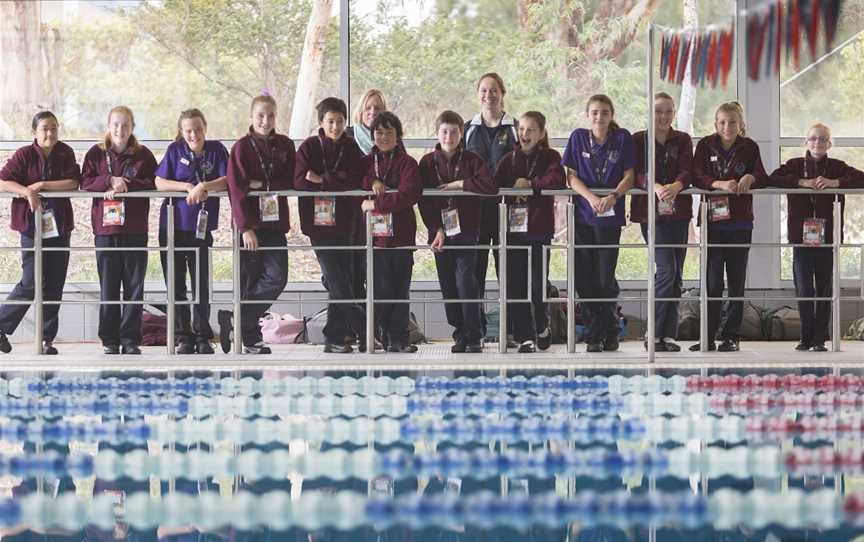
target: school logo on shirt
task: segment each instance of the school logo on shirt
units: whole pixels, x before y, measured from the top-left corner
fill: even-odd
[[[212,163],[207,160],[202,160],[201,165],[202,168],[205,174],[209,174],[212,173],[214,167]]]
[[[678,154],[678,147],[674,146],[673,146],[668,149],[668,154],[670,158],[677,158]]]
[[[125,168],[124,172],[124,176],[133,178],[136,177],[137,173],[137,169],[133,166],[129,166]]]
[[[609,162],[613,164],[617,163],[620,157],[620,151],[616,150],[613,150],[608,153],[608,158]]]
[[[738,162],[735,167],[735,171],[737,175],[743,175],[745,171],[745,164]]]
[[[501,145],[506,145],[508,142],[508,136],[506,131],[502,131],[498,136],[498,144]]]

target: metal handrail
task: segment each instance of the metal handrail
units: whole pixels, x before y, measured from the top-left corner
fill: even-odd
[[[649,337],[654,317],[654,306],[657,301],[681,301],[691,298],[657,298],[653,288],[653,255],[657,248],[700,248],[700,343],[702,351],[707,351],[707,302],[764,299],[788,301],[832,301],[832,351],[839,351],[839,304],[841,300],[864,299],[864,276],[861,280],[859,297],[840,296],[839,253],[840,248],[863,248],[864,243],[840,243],[840,205],[838,195],[864,195],[864,189],[827,189],[823,190],[766,188],[752,190],[751,195],[834,194],[834,241],[823,246],[831,249],[834,267],[834,288],[831,297],[771,297],[767,296],[709,297],[705,288],[707,265],[707,249],[715,247],[782,248],[812,246],[799,243],[716,244],[707,242],[707,228],[700,228],[700,243],[658,244],[654,242],[654,232],[657,219],[652,205],[647,206],[649,242],[645,244],[576,245],[572,234],[575,224],[576,205],[571,196],[579,195],[570,189],[540,190],[542,196],[570,196],[567,206],[568,236],[566,245],[550,245],[544,249],[563,249],[567,250],[568,292],[566,299],[550,299],[544,293],[544,301],[552,303],[566,303],[568,309],[567,352],[575,353],[575,285],[572,271],[575,265],[575,248],[591,248],[647,249],[649,254],[648,295],[611,298],[578,298],[579,302],[639,301],[649,303],[648,319]],[[177,304],[191,305],[196,303],[200,295],[196,279],[194,300],[175,301],[174,254],[178,251],[193,251],[193,248],[176,248],[174,241],[174,212],[166,214],[167,223],[167,242],[165,247],[123,247],[117,248],[75,247],[42,247],[41,220],[35,220],[35,238],[33,248],[0,247],[0,250],[34,251],[35,289],[34,294],[35,328],[34,338],[37,353],[42,353],[43,305],[65,303],[61,301],[45,301],[41,278],[43,274],[43,253],[53,251],[99,251],[126,250],[165,251],[169,253],[167,279],[168,353],[174,354],[174,310]],[[534,196],[539,192],[531,189],[501,189],[497,195],[483,195],[465,191],[425,189],[422,196],[443,197],[471,196],[500,198],[498,222],[499,244],[447,247],[443,248],[458,250],[499,250],[499,337],[506,337],[507,303],[530,303],[531,274],[530,264],[528,271],[528,296],[524,299],[508,299],[506,290],[508,278],[506,268],[508,249],[527,249],[530,259],[531,247],[507,244],[508,218],[504,196]],[[488,303],[487,299],[468,300],[458,299],[387,300],[375,299],[372,280],[367,280],[367,297],[359,300],[327,300],[333,303],[365,303],[367,315],[367,344],[374,344],[374,303],[460,303],[469,302]],[[231,247],[217,246],[211,250],[232,250],[234,272],[233,300],[236,330],[242,329],[241,314],[242,304],[262,303],[268,300],[242,300],[240,289],[240,255],[245,249],[235,228],[234,241]],[[374,250],[429,250],[429,245],[412,245],[395,249],[374,247],[369,216],[367,212],[367,242],[363,245],[335,246],[332,250],[365,250],[367,257],[367,277],[374,277]],[[339,191],[308,191],[280,190],[276,191],[249,191],[250,196],[267,194],[290,197],[341,196],[373,196],[374,192],[363,190]],[[167,206],[173,206],[175,198],[185,198],[186,192],[152,190],[115,194],[116,198],[167,198]],[[40,197],[53,198],[95,199],[104,197],[104,193],[83,191],[41,192]],[[70,304],[150,304],[153,300],[131,301],[86,301],[65,301]],[[725,191],[688,188],[680,194],[713,195],[730,193]],[[283,247],[260,247],[259,250],[312,250],[326,248],[301,245]],[[699,214],[703,224],[707,223],[707,201],[701,201]],[[647,190],[634,188],[627,192],[632,195],[649,195]],[[648,361],[654,362],[653,341],[649,341]],[[499,353],[507,352],[506,340],[499,339]],[[597,195],[612,193],[613,189],[591,189]],[[16,198],[17,194],[0,191],[0,198]],[[220,198],[227,197],[228,193],[224,191],[209,195]],[[235,351],[240,354],[242,342],[235,339]],[[543,258],[544,274],[548,266]],[[37,210],[36,219],[40,218],[41,210]],[[26,300],[12,303],[27,304]]]

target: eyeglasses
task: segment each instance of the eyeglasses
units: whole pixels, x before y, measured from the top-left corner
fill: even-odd
[[[818,143],[825,144],[829,142],[831,138],[825,137],[820,137],[812,136],[805,139],[809,143]]]

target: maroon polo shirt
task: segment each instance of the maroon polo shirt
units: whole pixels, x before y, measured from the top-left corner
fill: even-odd
[[[738,180],[746,174],[753,174],[755,181],[751,188],[761,188],[767,186],[768,178],[763,165],[758,145],[750,138],[739,136],[728,151],[723,149],[720,136],[715,134],[699,140],[694,157],[694,170],[693,185],[706,190],[715,190],[710,184],[716,180]],[[722,194],[729,197],[730,213],[730,220],[711,223],[722,228],[723,222],[752,222],[754,218],[751,194],[738,195]]]
[[[128,147],[123,153],[117,154],[112,150],[103,148],[103,144],[96,144],[86,153],[83,164],[81,189],[93,192],[105,192],[111,189],[111,176],[125,177],[128,181],[129,192],[155,190],[155,174],[157,163],[151,151],[146,146]],[[94,235],[137,234],[148,234],[149,198],[124,198],[125,220],[123,225],[111,226],[103,226],[103,208],[105,200],[101,198],[94,198],[91,209],[91,218]]]
[[[72,148],[61,142],[56,143],[50,155],[46,158],[35,140],[32,144],[18,149],[0,170],[0,179],[15,182],[24,186],[28,186],[40,181],[53,181],[71,179],[81,181],[81,174]],[[24,198],[13,198],[11,204],[10,229],[29,235],[34,235],[33,214],[30,210],[28,201]],[[74,229],[74,216],[69,198],[45,198],[44,206],[54,211],[58,229],[61,234],[68,233]]]
[[[839,181],[839,188],[864,188],[864,172],[848,165],[842,161],[825,156],[818,161],[813,158],[808,151],[805,157],[793,158],[782,165],[770,175],[769,182],[772,186],[784,188],[800,188],[798,184],[800,179],[813,179],[821,176]],[[787,236],[790,243],[800,244],[803,240],[803,221],[809,218],[820,218],[826,220],[825,243],[833,243],[833,203],[836,195],[841,203],[841,233],[843,214],[845,207],[845,199],[844,195],[827,194],[817,195],[818,191],[813,190],[813,194],[787,194]]]
[[[664,145],[655,141],[655,160],[656,182],[662,185],[680,182],[685,189],[691,186],[693,179],[693,145],[691,135],[672,129]],[[636,164],[636,187],[650,191],[647,187],[647,150],[648,142],[645,131],[638,131],[633,136],[637,159]],[[674,212],[669,215],[661,215],[658,210],[655,216],[658,221],[688,220],[692,218],[692,195],[678,195],[674,202]],[[633,223],[647,223],[647,197],[642,195],[633,195],[631,201],[630,218]],[[655,196],[655,210],[657,204]]]
[[[320,128],[318,135],[307,138],[300,146],[297,152],[294,173],[294,189],[301,191],[320,191],[331,192],[361,189],[363,177],[366,171],[365,156],[354,139],[344,133],[336,142],[326,137]],[[343,244],[352,239],[358,224],[359,202],[361,198],[345,196],[335,198],[335,224],[331,226],[315,226],[314,221],[314,197],[298,197],[302,232],[314,242],[323,243],[339,241]],[[310,170],[322,176],[323,183],[319,184],[308,181],[305,177]]]
[[[371,191],[374,180],[379,179],[390,189],[398,189],[396,193],[387,193],[380,197],[375,197],[375,212],[392,213],[394,236],[390,237],[375,237],[374,242],[375,247],[391,247],[413,246],[416,242],[416,219],[413,206],[420,200],[423,187],[417,162],[399,147],[388,153],[381,152],[375,145],[366,159],[367,168],[363,181],[363,189]],[[376,157],[378,166],[376,172]]]
[[[528,224],[527,237],[535,240],[551,238],[554,234],[554,196],[543,196],[538,193],[544,189],[560,189],[566,187],[565,175],[561,162],[561,156],[556,150],[549,148],[540,149],[536,147],[530,154],[526,154],[520,149],[515,149],[504,156],[498,164],[495,177],[499,188],[512,188],[518,178],[527,178],[531,180],[535,195],[529,197]],[[511,204],[516,203],[516,198],[508,197],[507,202]]]
[[[495,195],[498,190],[493,179],[490,175],[484,160],[477,154],[460,147],[448,161],[438,144],[433,152],[427,154],[420,160],[419,169],[423,189],[435,189],[442,184],[459,180],[464,181],[463,190],[480,194]],[[487,198],[472,196],[445,197],[439,196],[423,196],[419,202],[421,216],[429,232],[429,242],[433,241],[437,231],[443,228],[442,211],[451,208],[457,208],[461,233],[453,239],[476,240],[479,233],[482,204]]]
[[[291,190],[293,186],[295,151],[293,142],[286,136],[273,131],[266,137],[255,134],[250,127],[249,133],[237,141],[231,149],[227,173],[228,191],[235,225],[242,232],[252,229],[270,229],[286,233],[290,230],[290,218],[286,196],[278,197],[279,221],[266,222],[261,220],[259,197],[247,195],[250,190]],[[265,183],[262,189],[252,189],[249,182],[253,179]]]

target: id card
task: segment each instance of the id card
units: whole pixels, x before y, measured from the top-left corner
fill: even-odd
[[[509,231],[512,233],[526,233],[528,230],[528,205],[511,205],[509,208]]]
[[[202,208],[199,212],[197,217],[196,226],[196,238],[200,240],[206,239],[208,228],[208,214],[207,210]]]
[[[522,496],[526,497],[529,496],[529,479],[509,479],[509,485],[508,489],[511,496]]]
[[[314,226],[335,226],[335,209],[336,201],[334,196],[320,196],[314,198]]]
[[[392,213],[387,213],[371,212],[372,233],[373,237],[393,237],[394,233],[393,226]]]
[[[462,480],[459,478],[453,478],[447,477],[444,488],[444,495],[458,496],[461,494],[461,490]]]
[[[102,222],[103,226],[121,226],[125,224],[125,204],[124,200],[105,200],[103,204],[103,213]]]
[[[116,490],[104,490],[103,494],[109,497],[112,503],[112,511],[116,520],[124,519],[126,510],[125,499],[126,495],[124,491]]]
[[[728,196],[724,196],[720,197],[715,197],[709,198],[709,203],[710,221],[713,222],[728,220],[731,218],[730,204]]]
[[[370,481],[370,497],[387,498],[393,498],[395,492],[394,481],[390,478],[386,476],[379,476]]]
[[[826,229],[826,220],[821,218],[810,218],[803,221],[803,233],[802,240],[803,244],[817,246],[824,244],[826,237],[825,233]]]
[[[455,236],[461,234],[461,228],[459,218],[458,209],[451,208],[441,210],[442,219],[445,235],[449,237]]]
[[[615,215],[615,208],[614,206],[612,207],[606,211],[601,213],[595,213],[597,217],[614,217]]]
[[[59,237],[59,233],[55,215],[53,209],[43,209],[41,217],[42,227],[42,238],[47,239]]]
[[[259,197],[259,208],[262,222],[275,222],[280,220],[278,196],[276,194],[265,194]]]
[[[669,202],[662,200],[658,200],[658,214],[662,216],[667,216],[675,214],[675,205],[674,200]]]

